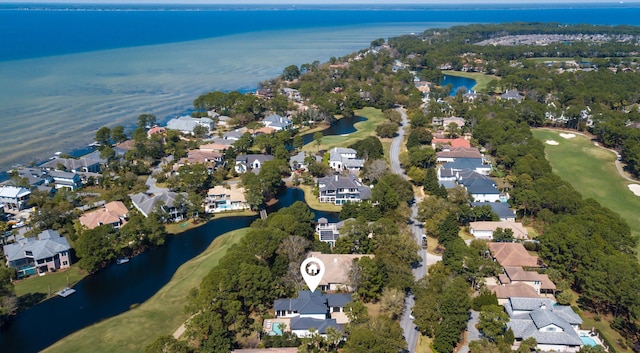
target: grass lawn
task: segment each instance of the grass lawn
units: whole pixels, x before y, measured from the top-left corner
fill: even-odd
[[[145,347],[160,335],[171,334],[189,317],[182,311],[188,293],[191,289],[198,286],[201,281],[218,262],[230,246],[238,242],[246,233],[248,228],[244,228],[227,233],[215,239],[212,243],[203,253],[181,266],[167,285],[162,288],[151,298],[137,307],[115,317],[100,322],[70,335],[47,348],[44,352],[142,352]]]
[[[476,85],[470,89],[476,91],[480,91],[485,90],[489,82],[493,80],[499,80],[502,78],[492,75],[488,75],[481,73],[470,72],[452,71],[447,71],[443,73],[450,76],[464,77],[472,79],[476,81]]]
[[[302,184],[297,187],[304,191],[305,202],[310,208],[315,209],[320,211],[333,212],[340,212],[342,208],[341,206],[338,206],[331,203],[320,203],[318,198],[313,195],[312,186]]]
[[[362,116],[368,119],[366,120],[355,124],[357,131],[344,136],[338,135],[324,136],[321,141],[319,148],[315,142],[310,143],[304,146],[302,150],[305,151],[315,152],[319,150],[328,150],[334,147],[344,147],[358,140],[375,135],[375,127],[385,120],[386,120],[381,110],[369,107],[354,111],[355,115]]]
[[[41,293],[45,295],[44,299],[49,298],[49,294],[56,295],[56,292],[68,286],[73,286],[88,274],[85,271],[81,270],[77,264],[73,264],[69,269],[64,270],[60,270],[54,273],[48,273],[44,276],[34,276],[14,282],[15,293],[19,297],[28,294],[34,294]]]
[[[631,183],[620,176],[615,166],[616,155],[612,152],[595,146],[588,138],[580,135],[570,139],[566,139],[560,136],[561,132],[547,129],[536,129],[532,131],[536,138],[542,141],[553,140],[560,143],[556,146],[545,144],[545,154],[555,173],[567,181],[586,198],[592,198],[596,200],[602,205],[621,215],[628,223],[634,236],[640,236],[640,197],[635,196],[627,187]]]
[[[433,353],[433,350],[431,349],[431,345],[433,341],[434,340],[426,336],[424,336],[420,334],[418,337],[418,341],[417,343],[415,352],[418,353]]]

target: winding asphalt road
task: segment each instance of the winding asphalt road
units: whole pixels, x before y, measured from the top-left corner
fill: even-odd
[[[401,318],[400,322],[408,348],[409,352],[414,353],[419,333],[413,321],[412,314],[412,310],[415,303],[413,295],[408,295],[405,301],[405,309]],[[408,118],[403,108],[396,108],[400,114],[402,119],[398,133],[392,140],[390,151],[390,162],[392,171],[396,174],[401,175],[406,181],[408,178],[400,165],[399,156],[403,139],[405,133],[405,129],[408,125]],[[414,276],[416,280],[420,279],[426,276],[428,266],[442,259],[441,257],[429,254],[421,247],[420,253],[421,261],[413,270]],[[421,200],[416,199],[411,208],[412,214],[410,219],[412,232],[418,245],[422,246],[422,234],[424,234],[423,226],[421,222],[417,221],[418,205]]]

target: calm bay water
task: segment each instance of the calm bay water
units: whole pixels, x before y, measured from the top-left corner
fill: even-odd
[[[13,164],[46,159],[57,151],[71,151],[91,143],[98,127],[121,124],[130,129],[134,127],[138,114],[154,113],[161,122],[189,110],[192,102],[198,95],[213,90],[251,90],[260,82],[278,75],[285,66],[338,57],[366,47],[373,39],[420,32],[428,28],[475,22],[540,21],[605,24],[640,24],[640,8],[639,4],[565,5],[476,5],[472,7],[430,6],[379,6],[375,8],[359,6],[305,7],[226,6],[206,7],[167,6],[160,8],[147,6],[27,5],[0,5],[0,91],[0,170],[6,170]]]

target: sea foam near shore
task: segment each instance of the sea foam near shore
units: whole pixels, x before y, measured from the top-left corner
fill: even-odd
[[[212,90],[254,89],[260,81],[278,76],[287,65],[325,61],[367,47],[373,39],[421,31],[428,27],[450,25],[439,23],[388,24],[352,27],[259,32],[178,43],[127,48],[13,61],[0,62],[0,117],[3,127],[0,131],[0,170],[6,170],[14,164],[46,159],[58,151],[69,151],[85,146],[92,141],[96,130],[102,126],[122,125],[132,129],[140,113],[153,113],[162,121],[190,110],[192,101],[199,95]]]

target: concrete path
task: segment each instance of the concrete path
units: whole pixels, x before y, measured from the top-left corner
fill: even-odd
[[[467,328],[467,338],[463,345],[457,353],[469,353],[469,342],[481,340],[481,335],[479,331],[476,327],[479,321],[479,312],[471,310],[470,312],[471,318],[468,323]]]

